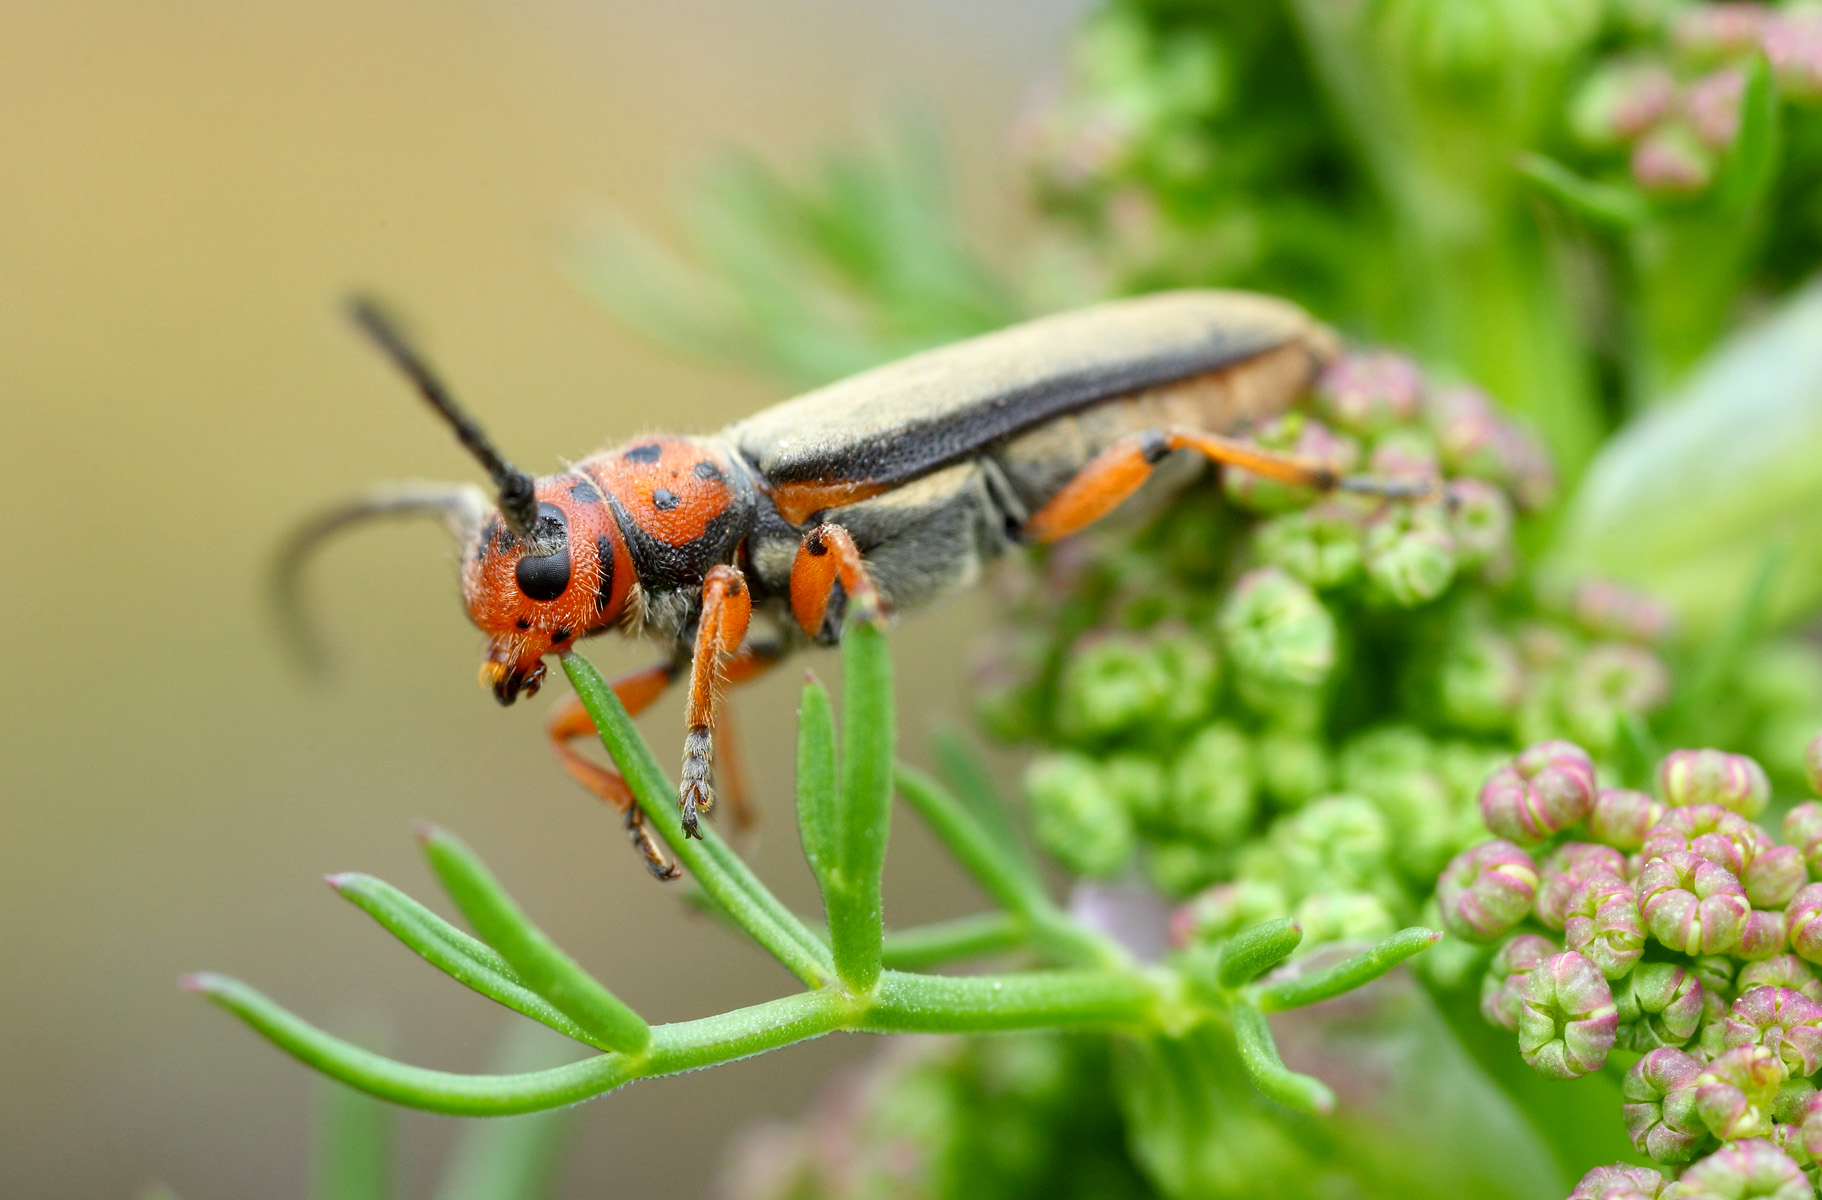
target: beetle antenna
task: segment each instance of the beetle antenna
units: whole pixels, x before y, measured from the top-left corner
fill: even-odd
[[[480,532],[488,507],[486,493],[473,484],[406,483],[379,487],[319,513],[297,526],[275,553],[269,575],[271,609],[281,637],[301,666],[311,674],[321,674],[329,660],[311,617],[303,585],[303,570],[316,550],[329,538],[352,526],[373,519],[414,516],[437,516],[456,541],[459,553],[465,553]]]
[[[426,401],[448,423],[463,446],[484,466],[497,490],[499,507],[509,530],[533,542],[539,514],[533,478],[501,456],[479,424],[465,412],[424,357],[409,340],[399,322],[371,297],[356,295],[347,303],[350,318],[414,384]]]

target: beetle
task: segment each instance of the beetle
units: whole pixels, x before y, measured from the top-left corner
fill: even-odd
[[[1140,488],[1165,459],[1179,453],[1295,485],[1413,499],[1430,494],[1428,482],[1339,475],[1329,465],[1249,445],[1245,432],[1286,411],[1339,351],[1337,336],[1291,302],[1227,291],[1179,291],[1121,300],[1036,320],[906,358],[801,395],[706,436],[647,436],[585,458],[561,473],[534,479],[502,456],[388,314],[370,299],[351,303],[352,319],[403,372],[492,478],[493,496],[471,485],[408,485],[377,489],[309,520],[281,549],[275,579],[282,607],[301,630],[301,565],[327,536],[370,517],[411,514],[440,516],[460,548],[462,594],[470,618],[488,637],[480,680],[503,706],[539,690],[549,655],[569,655],[578,640],[614,628],[649,635],[666,649],[661,661],[613,684],[625,707],[636,715],[677,679],[687,677],[687,728],[679,794],[684,834],[699,837],[699,815],[710,809],[720,693],[806,643],[836,644],[847,621],[881,622],[973,584],[988,561],[1019,544],[1052,542],[1092,524]],[[662,879],[678,874],[651,836],[622,776],[582,755],[574,744],[596,730],[574,696],[554,712],[548,732],[568,773],[619,810],[650,871]],[[776,639],[748,638],[755,610],[771,618]]]

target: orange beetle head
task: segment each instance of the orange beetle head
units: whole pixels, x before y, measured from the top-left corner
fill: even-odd
[[[464,601],[472,620],[490,639],[479,678],[502,705],[511,704],[520,694],[535,695],[545,674],[544,656],[569,650],[575,640],[619,622],[635,580],[625,544],[608,507],[592,482],[577,473],[539,479],[535,485],[537,516],[530,538],[515,533],[497,508],[482,519],[465,550],[462,571]]]

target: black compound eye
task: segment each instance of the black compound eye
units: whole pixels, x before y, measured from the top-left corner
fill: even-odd
[[[541,541],[556,543],[556,549],[551,553],[542,556],[528,554],[520,559],[516,567],[516,581],[521,592],[531,600],[545,602],[557,599],[567,590],[571,575],[571,563],[567,535],[567,522],[561,510],[550,504],[542,504],[537,530]]]

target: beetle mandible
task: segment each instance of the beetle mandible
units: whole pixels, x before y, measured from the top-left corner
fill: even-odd
[[[590,456],[560,474],[535,479],[505,460],[385,312],[368,299],[352,303],[351,317],[408,378],[492,477],[492,498],[475,485],[407,485],[373,490],[304,524],[283,548],[275,578],[281,603],[297,619],[301,564],[326,536],[368,517],[415,514],[440,516],[460,547],[462,592],[470,618],[489,638],[480,678],[503,706],[539,690],[548,654],[570,654],[577,640],[615,627],[655,637],[668,651],[660,662],[613,685],[635,715],[687,674],[687,729],[679,797],[685,834],[699,837],[698,817],[712,806],[716,718],[723,687],[753,676],[802,643],[835,644],[846,621],[880,621],[972,584],[986,562],[1017,544],[1051,542],[1092,524],[1138,490],[1163,460],[1177,451],[1295,485],[1415,499],[1431,495],[1431,484],[1340,475],[1324,464],[1252,446],[1238,436],[1290,407],[1339,349],[1335,336],[1292,303],[1243,292],[1183,291],[1115,301],[1037,320],[909,357],[802,395],[706,436],[651,436]],[[620,774],[583,756],[573,743],[596,732],[574,696],[553,714],[549,735],[571,776],[625,814],[630,835],[655,876],[675,877]],[[756,608],[776,623],[776,640],[747,638]]]

